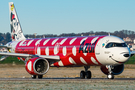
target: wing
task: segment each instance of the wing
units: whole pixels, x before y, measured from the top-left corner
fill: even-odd
[[[46,55],[36,55],[28,54],[14,53],[10,53],[0,52],[0,56],[7,56],[5,57],[10,56],[17,57],[28,58],[39,57],[44,58],[48,60],[56,61],[60,61],[60,57],[59,56],[55,56],[51,55],[50,56]]]
[[[130,52],[131,54],[132,57],[135,53],[135,51],[132,51]]]
[[[0,49],[1,48],[11,49],[12,47],[4,45],[0,45]]]
[[[60,61],[60,57],[58,56],[48,55],[50,56],[46,55],[36,55],[28,54],[14,53],[0,52],[0,56],[2,56],[0,59],[0,61],[4,60],[6,57],[10,56],[17,57],[28,58],[39,57],[44,58],[48,60],[55,61]],[[12,48],[13,47],[2,45],[4,46],[0,46],[0,48],[6,48],[8,50]]]

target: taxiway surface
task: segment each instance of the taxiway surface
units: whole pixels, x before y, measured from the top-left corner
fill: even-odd
[[[84,69],[83,67],[75,67],[69,68],[64,67],[60,68],[50,68],[49,72],[43,76],[43,79],[30,79],[31,75],[29,75],[25,69],[25,66],[13,65],[15,66],[9,65],[0,65],[0,89],[7,90],[18,90],[22,89],[35,90],[57,90],[90,90],[95,89],[106,90],[110,89],[121,90],[125,90],[125,89],[129,90],[129,89],[131,90],[135,88],[135,69],[134,65],[131,67],[127,66],[122,74],[115,76],[115,79],[111,80],[110,80],[106,78],[107,76],[102,73],[99,67],[91,67],[90,69],[92,73],[92,79],[80,79],[79,76],[81,70],[85,70]]]
[[[87,79],[73,78],[48,78],[38,79],[24,78],[0,78],[0,81],[95,81],[93,80],[98,81],[111,81],[109,82],[114,81],[135,81],[135,78],[117,78],[113,79],[101,78],[97,78]]]

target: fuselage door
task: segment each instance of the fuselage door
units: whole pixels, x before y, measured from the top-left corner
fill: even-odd
[[[100,55],[101,51],[100,53],[100,49],[102,48],[103,41],[102,43],[103,39],[100,39],[97,43],[95,47],[95,53],[96,55]]]

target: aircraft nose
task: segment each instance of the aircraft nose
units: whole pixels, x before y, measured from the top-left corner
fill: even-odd
[[[122,54],[120,62],[124,62],[128,61],[128,60],[130,57],[130,53],[123,53],[123,56]]]
[[[124,63],[129,60],[130,56],[130,54],[129,50],[126,49],[124,50],[119,49],[120,52],[114,52],[116,53],[111,56],[113,57],[110,57],[110,58],[119,63]],[[121,51],[122,51],[122,52],[121,53]]]

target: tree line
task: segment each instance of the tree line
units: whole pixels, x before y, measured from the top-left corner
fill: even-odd
[[[100,35],[108,35],[108,34],[112,35],[117,36],[123,39],[124,38],[128,37],[132,39],[135,39],[135,32],[130,30],[122,30],[120,31],[108,32],[102,31],[96,32],[92,31],[79,33],[63,33],[58,35],[56,34],[50,34],[36,35],[36,36],[33,34],[26,34],[25,37],[28,38],[46,38],[57,37],[61,37],[76,36],[85,36]],[[8,31],[7,33],[0,33],[0,44],[5,44],[13,40],[11,40],[11,35]]]

